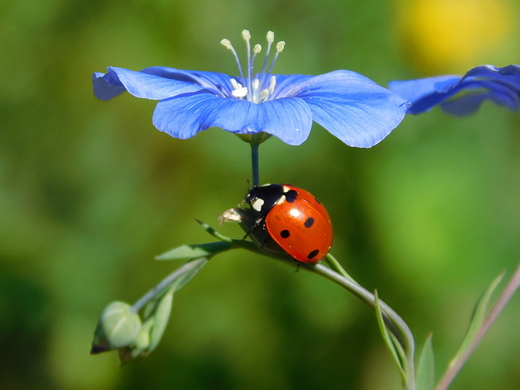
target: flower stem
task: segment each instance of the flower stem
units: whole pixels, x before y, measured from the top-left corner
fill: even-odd
[[[484,336],[515,292],[520,286],[520,263],[502,294],[498,299],[495,305],[491,310],[485,319],[482,325],[471,344],[467,349],[464,355],[460,357],[457,361],[451,363],[448,369],[441,379],[435,390],[446,390],[449,386]]]
[[[252,174],[253,186],[258,186],[260,185],[259,176],[259,144],[251,143],[251,147],[252,167]]]

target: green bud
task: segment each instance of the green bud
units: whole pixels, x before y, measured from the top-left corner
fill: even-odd
[[[91,354],[97,354],[103,352],[128,346],[134,342],[141,329],[141,321],[137,313],[133,311],[130,305],[124,302],[115,301],[111,303],[104,309],[102,313],[94,334],[94,339],[92,343]]]

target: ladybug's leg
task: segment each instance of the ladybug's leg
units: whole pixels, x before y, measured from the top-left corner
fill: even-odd
[[[243,241],[252,234],[253,230],[262,225],[265,219],[265,215],[261,217],[260,216],[250,228],[242,240]]]

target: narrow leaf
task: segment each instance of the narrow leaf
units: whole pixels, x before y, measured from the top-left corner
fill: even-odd
[[[167,325],[169,321],[172,305],[173,299],[173,295],[175,290],[173,286],[163,295],[160,301],[154,314],[154,322],[150,334],[150,342],[148,347],[147,352],[148,353],[152,352],[156,347],[160,341],[163,335]]]
[[[432,335],[430,334],[427,339],[422,350],[418,363],[416,379],[417,381],[417,390],[434,390],[434,375],[435,367],[433,350],[432,345]]]
[[[174,293],[175,292],[179,290],[183,287],[206,265],[209,260],[205,258],[201,258],[193,261],[197,263],[190,269],[185,273],[173,282],[174,289]]]
[[[231,249],[232,243],[220,241],[211,243],[199,244],[183,245],[166,252],[156,257],[157,260],[187,260],[200,258],[210,256]]]
[[[485,291],[475,306],[472,316],[471,321],[464,339],[456,355],[450,363],[450,365],[454,364],[459,358],[465,354],[467,348],[471,346],[473,340],[477,335],[487,315],[492,295],[501,281],[505,273],[503,273],[497,277]]]
[[[384,341],[391,355],[397,366],[401,376],[403,383],[406,383],[406,375],[401,362],[406,361],[406,357],[402,356],[403,352],[401,347],[397,352],[396,345],[386,327],[383,316],[377,291],[376,290],[374,294],[375,298],[375,312],[377,320],[378,325]],[[401,357],[398,355],[401,354]]]

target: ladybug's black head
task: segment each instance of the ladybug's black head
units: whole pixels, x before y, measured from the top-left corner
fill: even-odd
[[[269,184],[261,186],[255,186],[250,189],[243,200],[250,205],[252,209],[262,215],[266,215],[276,204],[284,194],[282,185],[276,184]]]

